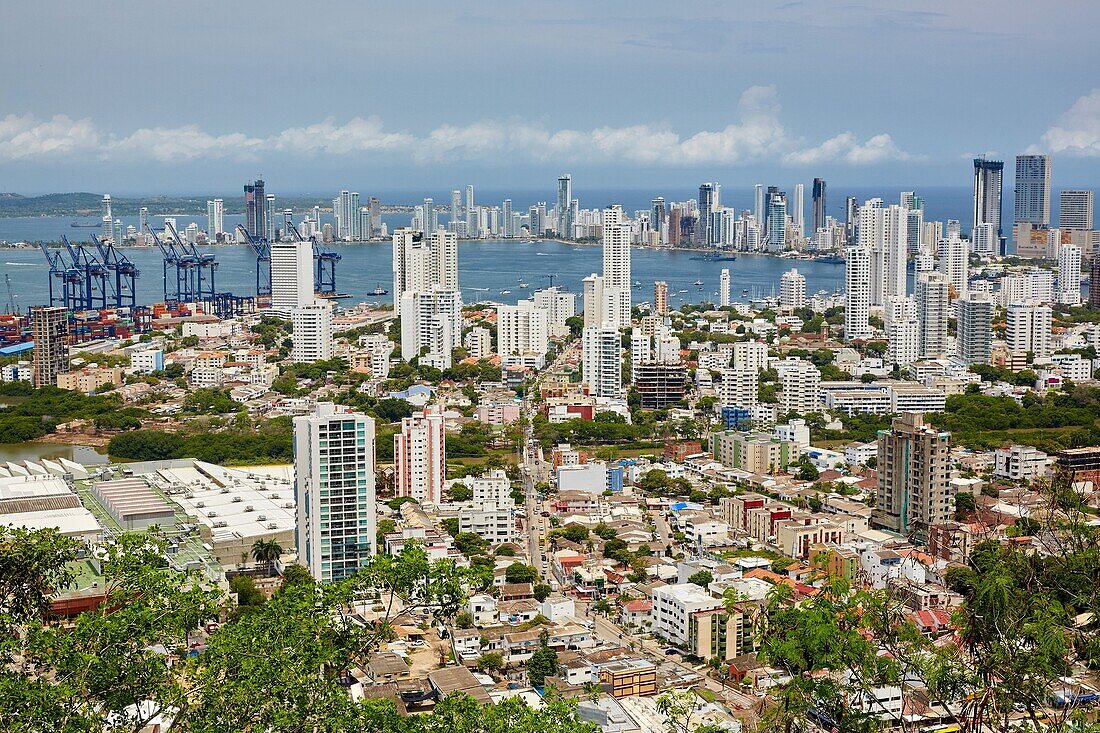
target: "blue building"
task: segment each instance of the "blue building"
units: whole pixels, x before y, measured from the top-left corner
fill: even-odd
[[[746,430],[750,429],[751,425],[750,411],[748,409],[734,406],[723,406],[721,410],[721,417],[726,430]]]
[[[624,479],[624,468],[621,464],[607,467],[606,486],[608,490],[613,493],[620,493],[623,491]]]

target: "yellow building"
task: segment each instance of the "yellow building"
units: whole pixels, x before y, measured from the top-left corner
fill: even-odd
[[[77,371],[57,374],[57,386],[62,389],[81,392],[87,394],[94,393],[104,386],[120,386],[123,382],[123,371],[121,367],[87,367]]]

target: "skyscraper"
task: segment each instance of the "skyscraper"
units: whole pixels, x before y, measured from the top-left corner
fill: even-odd
[[[461,207],[461,191],[456,189],[452,190],[451,203],[451,221],[452,225],[455,225],[460,221]]]
[[[1035,356],[1048,356],[1051,352],[1051,335],[1052,313],[1049,305],[1032,300],[1031,301],[1010,303],[1006,312],[1006,344],[1009,351],[1022,354],[1031,353]]]
[[[720,208],[720,184],[710,182],[699,185],[699,223],[696,230],[696,242],[703,244],[710,244],[716,241],[711,220],[711,214]]]
[[[800,235],[805,236],[804,207],[804,184],[798,182],[794,187],[793,201],[790,212],[792,223],[798,228]]]
[[[814,178],[812,188],[813,222],[814,232],[825,227],[826,221],[826,181],[821,178]]]
[[[291,317],[293,328],[291,360],[296,363],[311,363],[331,359],[333,354],[332,323],[332,311],[330,302],[322,299],[316,299],[309,303],[298,307],[292,310]]]
[[[1058,250],[1058,273],[1056,291],[1056,298],[1059,303],[1069,305],[1079,305],[1081,301],[1081,275],[1082,253],[1080,248],[1071,244],[1064,244]]]
[[[609,310],[605,317],[606,321],[620,328],[629,326],[631,309],[631,271],[630,228],[626,222],[621,206],[614,205],[602,211],[603,231],[603,277],[605,294],[610,304]]]
[[[920,329],[915,299],[909,297],[892,296],[886,301],[884,325],[888,344],[886,363],[893,366],[905,367],[919,358],[919,333]]]
[[[57,385],[57,375],[68,371],[68,355],[65,341],[67,334],[67,309],[61,306],[40,306],[31,308],[31,328],[34,341],[33,358],[34,387],[53,386]]]
[[[582,333],[582,380],[589,390],[590,395],[598,397],[618,398],[621,394],[622,365],[620,336],[617,328],[606,324],[595,326],[586,326]]]
[[[944,275],[953,292],[953,297],[962,297],[967,292],[968,278],[969,256],[967,242],[958,238],[949,238],[940,241],[937,248],[938,252],[939,271]],[[990,227],[987,223],[978,227],[979,232],[984,229],[988,232]]]
[[[806,283],[805,277],[798,272],[797,268],[793,268],[780,276],[779,299],[780,306],[792,308],[801,308],[805,305]]]
[[[983,157],[974,158],[973,205],[972,224],[973,228],[982,223],[993,223],[996,229],[998,240],[1003,236],[1001,221],[1003,161],[988,160]]]
[[[769,189],[767,200],[766,229],[768,241],[768,249],[772,251],[780,251],[785,249],[787,244],[786,238],[787,204],[786,193]]]
[[[1028,223],[1039,226],[1048,226],[1050,222],[1050,185],[1051,175],[1049,155],[1017,155],[1016,160],[1014,210],[1014,223]]]
[[[264,181],[257,178],[253,183],[244,185],[246,225],[250,233],[257,237],[266,236],[267,227],[265,218],[265,209],[266,199]]]
[[[754,187],[754,209],[753,211],[756,221],[762,225],[766,216],[765,207],[765,196],[763,184],[756,183]]]
[[[921,358],[930,359],[945,358],[948,354],[948,320],[949,316],[948,299],[949,284],[945,276],[937,271],[917,274],[915,285],[915,297],[917,308],[917,316],[920,327],[919,340],[919,349]]]
[[[375,461],[375,419],[329,402],[320,402],[312,415],[294,417],[294,451],[296,518],[295,543],[300,560],[314,578],[322,582],[338,581],[351,576],[376,552]]]
[[[558,236],[564,239],[572,239],[572,222],[571,214],[572,199],[571,174],[567,173],[560,176],[557,180],[557,192],[556,213],[557,219],[556,228]]]
[[[651,223],[652,228],[658,233],[660,243],[663,244],[667,243],[667,214],[664,197],[657,197],[652,200]]]
[[[858,223],[858,203],[856,197],[848,196],[845,202],[845,226],[846,242],[853,245],[856,241],[856,230]]]
[[[438,229],[438,213],[436,209],[432,198],[425,198],[423,206],[424,208],[424,229],[425,233],[430,234],[434,232]]]
[[[719,307],[728,307],[730,304],[730,297],[731,283],[730,272],[728,268],[722,268],[720,272],[719,297]]]
[[[1092,190],[1067,190],[1060,193],[1059,228],[1071,230],[1091,230],[1093,226],[1093,208],[1094,200]]]
[[[871,334],[869,322],[871,266],[871,254],[869,249],[854,244],[846,249],[845,273],[845,339],[850,340],[868,338]]]
[[[210,242],[219,241],[224,237],[224,208],[223,199],[218,198],[207,201],[207,234]]]
[[[264,201],[264,221],[266,236],[269,241],[273,242],[277,239],[276,224],[276,198],[274,194],[267,194]]]
[[[1100,256],[1093,255],[1091,262],[1089,276],[1089,289],[1088,304],[1090,308],[1096,309],[1100,309]]]
[[[270,243],[271,261],[271,308],[289,318],[294,309],[312,304],[315,299],[313,269],[313,250],[311,242],[283,241]]]
[[[993,303],[987,293],[971,293],[958,301],[957,344],[956,354],[965,364],[989,364],[991,354]]]
[[[878,497],[871,519],[873,526],[904,535],[926,538],[929,527],[949,520],[953,512],[953,492],[951,486],[950,434],[925,425],[921,413],[906,413],[894,419],[890,430],[878,431],[877,469]]]
[[[517,236],[518,232],[513,232],[512,227],[512,199],[505,199],[502,205],[502,236],[506,238]]]

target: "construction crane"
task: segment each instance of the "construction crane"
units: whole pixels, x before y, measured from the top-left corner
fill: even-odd
[[[314,277],[314,292],[323,297],[333,297],[337,296],[336,285],[336,264],[342,259],[342,255],[326,247],[317,241],[316,237],[312,237],[308,240],[312,243],[315,268]],[[297,228],[293,223],[287,222],[290,231],[298,242],[306,241]]]
[[[193,244],[186,242],[180,238],[174,226],[170,220],[166,220],[165,226],[176,243],[185,256],[196,263],[195,268],[197,275],[195,281],[195,301],[208,301],[213,302],[215,298],[215,274],[218,264],[213,254],[199,252]]]
[[[243,225],[239,224],[235,227],[239,235],[256,257],[256,292],[257,298],[271,296],[271,251],[270,244],[265,237],[254,237]]]
[[[198,263],[188,255],[179,253],[171,241],[164,242],[147,223],[146,229],[161,252],[163,259],[163,272],[164,296],[166,301],[183,302],[192,302],[196,300],[195,286],[194,282]],[[173,291],[169,289],[169,269],[175,269],[175,287]]]
[[[83,243],[73,246],[65,235],[61,235],[61,241],[70,258],[72,267],[80,271],[83,277],[83,288],[77,309],[99,309],[107,307],[108,269],[98,258],[95,253],[86,248]]]
[[[114,276],[113,281],[113,305],[117,308],[128,307],[132,308],[136,307],[136,281],[141,271],[109,240],[105,242],[92,234],[92,239],[103,263]]]
[[[6,272],[4,276],[8,299],[7,300],[7,312],[11,314],[16,313],[16,300],[11,283],[10,275]]]

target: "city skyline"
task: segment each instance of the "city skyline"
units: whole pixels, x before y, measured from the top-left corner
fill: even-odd
[[[1065,186],[1085,186],[1095,174],[1100,148],[1100,91],[1087,70],[1096,66],[1096,50],[1087,40],[1088,6],[1063,14],[1024,4],[998,5],[996,13],[935,3],[924,10],[827,4],[731,8],[698,5],[672,11],[657,4],[612,4],[597,10],[569,3],[550,9],[489,5],[477,15],[441,4],[414,21],[394,6],[372,7],[369,17],[336,4],[319,10],[311,20],[327,32],[324,53],[312,53],[276,3],[259,16],[243,7],[220,9],[213,24],[195,3],[153,12],[125,2],[108,10],[46,4],[11,9],[0,57],[23,72],[9,80],[6,113],[0,120],[0,155],[12,191],[111,190],[124,194],[158,185],[168,194],[211,187],[216,181],[262,173],[289,194],[339,180],[413,188],[447,177],[512,186],[532,186],[567,168],[591,185],[686,185],[704,180],[823,178],[842,183],[948,185],[965,179],[964,162],[980,153],[1004,160],[1026,152],[1051,154]],[[99,35],[97,27],[116,37],[155,37],[159,53],[134,56],[132,46],[102,43],[76,67],[55,53],[23,65],[29,46],[48,36],[77,49]],[[591,68],[601,68],[625,92],[644,90],[637,104],[622,104],[623,96],[582,94]],[[487,94],[475,96],[442,71],[457,61]],[[355,98],[334,86],[337,68],[362,69]],[[962,74],[950,73],[963,46],[983,61]],[[1029,104],[998,114],[1020,88],[1029,88]],[[844,79],[853,79],[854,101],[836,103]],[[669,100],[707,97],[706,113]],[[891,83],[900,68],[909,69],[904,96]],[[860,38],[858,58],[846,50],[846,38]],[[302,53],[273,54],[268,49],[298,45]],[[1031,63],[1014,63],[1025,42]],[[983,114],[996,116],[997,125],[979,123]],[[288,97],[269,89],[301,89]],[[338,15],[340,28],[325,24]]]

